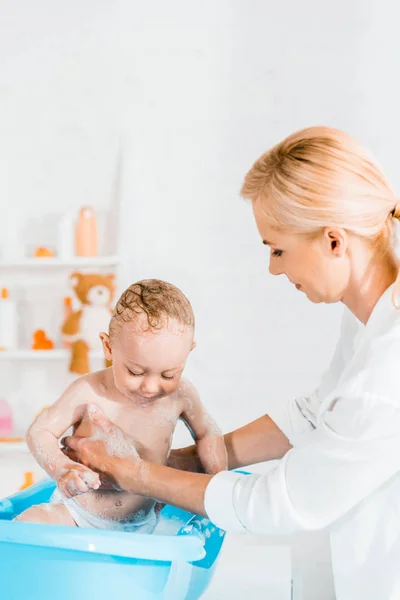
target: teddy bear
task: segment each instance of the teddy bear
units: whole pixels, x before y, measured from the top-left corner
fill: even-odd
[[[81,305],[80,310],[72,311],[66,317],[62,325],[62,333],[65,341],[71,343],[71,356],[69,368],[70,372],[82,375],[90,372],[89,355],[90,350],[101,350],[100,332],[108,331],[112,311],[111,307],[115,289],[114,282],[115,277],[113,274],[105,275],[97,273],[89,274],[74,272],[69,278],[75,294]]]

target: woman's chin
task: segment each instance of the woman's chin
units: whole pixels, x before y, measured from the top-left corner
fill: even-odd
[[[322,303],[327,304],[331,304],[336,303],[341,301],[341,296],[337,294],[329,294],[319,295],[315,294],[311,295],[306,294],[307,298],[312,302],[316,304]]]
[[[301,290],[309,301],[316,304],[329,302],[330,301],[326,299],[320,295],[314,292],[307,292],[307,291],[303,289]]]

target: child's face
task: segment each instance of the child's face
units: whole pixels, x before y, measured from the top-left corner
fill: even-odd
[[[193,338],[193,328],[184,327],[178,322],[170,320],[167,327],[155,331],[151,330],[142,332],[130,324],[121,324],[111,339],[105,334],[101,334],[106,358],[113,361],[114,384],[120,392],[138,405],[147,406],[159,399],[174,392],[178,387],[187,358],[194,345]]]

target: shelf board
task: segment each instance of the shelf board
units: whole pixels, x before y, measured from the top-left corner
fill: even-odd
[[[120,257],[112,255],[110,256],[82,257],[74,257],[68,260],[62,259],[57,257],[29,258],[24,258],[15,260],[7,261],[0,260],[0,268],[35,268],[44,269],[52,267],[63,268],[107,267],[115,266],[120,263]]]
[[[68,349],[40,350],[20,349],[18,350],[0,351],[0,361],[7,361],[22,360],[31,361],[40,360],[44,361],[61,360],[68,360],[70,356],[70,350]],[[104,358],[103,352],[90,352],[89,357],[95,360]]]
[[[1,441],[0,444],[0,455],[3,454],[13,452],[24,452],[28,453],[30,451],[29,450],[25,442],[22,441],[18,442],[11,442]]]

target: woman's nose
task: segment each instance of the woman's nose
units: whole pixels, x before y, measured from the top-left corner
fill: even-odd
[[[278,261],[272,257],[271,256],[269,263],[269,273],[272,275],[278,275],[282,274],[282,270],[283,269],[279,268]]]

